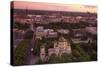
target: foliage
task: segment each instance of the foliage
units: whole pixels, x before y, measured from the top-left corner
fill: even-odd
[[[29,24],[25,23],[26,24],[23,24],[19,22],[15,22],[13,25],[14,29],[15,28],[26,30],[28,27],[29,29]]]
[[[48,62],[49,63],[59,63],[61,59],[58,55],[57,57],[56,54],[53,54],[49,57]]]
[[[31,40],[25,39],[22,41],[21,41],[19,45],[16,49],[14,53],[14,65],[21,65],[25,62],[24,61],[26,54],[27,48],[30,41]]]
[[[35,64],[43,64],[44,62],[39,58]]]

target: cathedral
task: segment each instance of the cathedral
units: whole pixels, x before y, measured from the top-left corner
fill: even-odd
[[[64,53],[69,54],[71,53],[71,49],[70,42],[67,42],[69,41],[64,38],[64,37],[60,37],[57,42],[55,39],[53,46],[53,48],[49,48],[48,51],[48,57],[52,55],[53,54],[57,54],[55,55],[60,56]],[[45,48],[43,45],[40,49],[40,57],[42,61],[44,61],[46,57]]]

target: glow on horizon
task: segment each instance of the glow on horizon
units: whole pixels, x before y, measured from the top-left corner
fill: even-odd
[[[97,7],[95,6],[90,5],[92,6],[89,5],[85,5],[73,4],[68,4],[54,3],[50,3],[36,2],[32,2],[18,1],[14,1],[14,8],[17,9],[15,8],[24,9],[28,9],[41,10],[49,10],[62,11],[66,11],[79,12],[87,12],[96,13],[97,11]]]

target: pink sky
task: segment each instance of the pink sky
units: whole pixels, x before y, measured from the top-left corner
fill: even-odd
[[[24,9],[28,8],[26,9],[30,9],[43,10],[50,10],[63,11],[67,11],[80,12],[93,12],[91,13],[97,12],[97,7],[96,6],[82,5],[77,5],[79,4],[75,5],[77,4],[71,5],[73,4],[68,4],[54,3],[50,3],[36,2],[32,2],[18,1],[14,1],[14,8]]]

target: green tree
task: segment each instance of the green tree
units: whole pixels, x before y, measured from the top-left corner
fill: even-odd
[[[81,55],[78,50],[74,49],[72,51],[73,56],[78,57],[82,56]]]
[[[78,61],[90,61],[90,57],[88,53],[83,50],[84,49],[80,47],[82,46],[78,45],[77,44],[76,49],[79,51],[80,55],[81,56],[77,57]]]
[[[17,48],[15,49],[14,54],[14,65],[23,65],[24,63],[25,58],[27,51],[26,53],[28,45],[30,41],[31,40],[25,39],[24,40],[20,42]]]
[[[13,28],[16,28],[26,30],[28,27],[29,29],[29,24],[25,23],[25,24],[19,22],[15,22],[13,25]]]
[[[61,62],[65,62],[64,63],[68,62],[72,62],[73,61],[72,56],[73,55],[69,54],[63,53],[61,56],[62,60],[61,58]]]
[[[44,64],[46,62],[44,62],[39,58],[35,64]]]
[[[60,61],[60,57],[55,54],[53,54],[49,57],[48,62],[49,63],[59,63]]]

